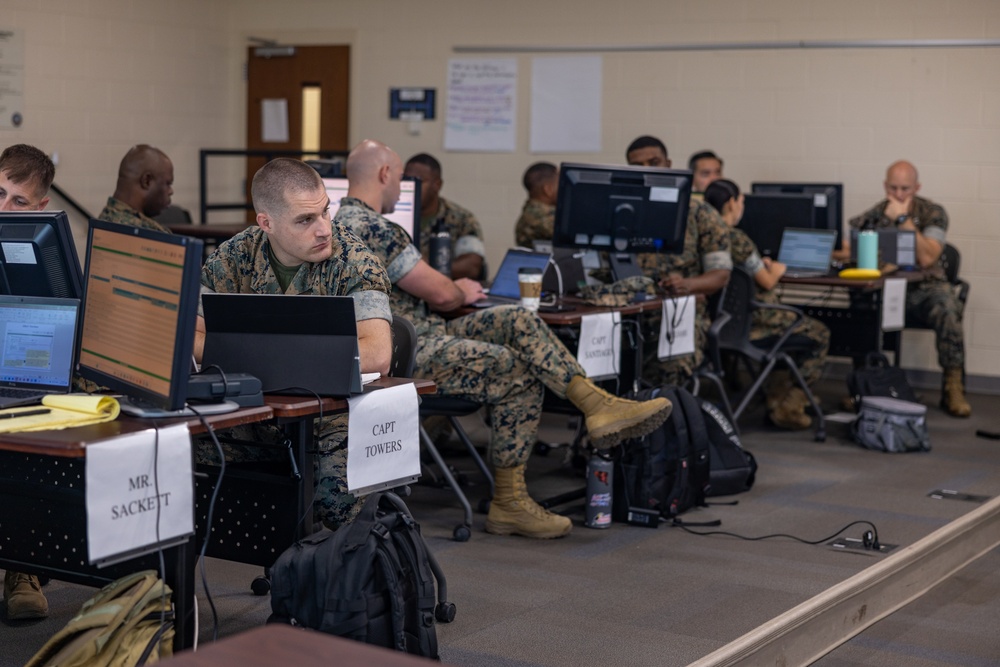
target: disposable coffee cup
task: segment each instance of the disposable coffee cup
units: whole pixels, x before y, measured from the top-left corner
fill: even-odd
[[[533,311],[537,311],[540,305],[543,271],[538,268],[520,268],[518,272],[518,277],[521,300],[522,307]]]

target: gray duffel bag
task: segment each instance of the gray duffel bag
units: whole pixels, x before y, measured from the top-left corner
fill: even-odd
[[[866,396],[861,398],[859,414],[853,426],[854,438],[864,447],[874,450],[895,453],[899,453],[931,450],[926,421],[926,405],[889,397]]]

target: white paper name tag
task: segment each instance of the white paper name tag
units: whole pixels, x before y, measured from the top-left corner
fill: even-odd
[[[661,360],[695,353],[695,332],[696,304],[694,295],[677,298],[668,298],[663,300],[661,323],[658,348],[658,356]]]
[[[88,446],[86,452],[86,494],[88,553],[90,562],[107,561],[126,554],[136,555],[161,543],[170,543],[193,533],[193,479],[190,435],[186,424],[177,424],[156,430],[150,429]]]
[[[416,387],[412,383],[366,393],[349,399],[347,482],[349,492],[359,495],[411,481],[420,475],[419,446],[419,412]]]
[[[881,320],[882,331],[897,331],[904,329],[905,319],[905,305],[907,281],[902,278],[885,279],[883,286]]]
[[[589,378],[600,379],[615,377],[619,374],[621,347],[620,312],[608,312],[582,316],[580,326],[580,336],[577,359]]]

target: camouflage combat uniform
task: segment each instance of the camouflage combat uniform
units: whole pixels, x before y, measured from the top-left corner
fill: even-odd
[[[794,329],[794,334],[804,336],[812,342],[814,347],[809,353],[804,353],[795,359],[806,382],[811,384],[821,377],[830,343],[830,332],[827,326],[818,320],[805,316]],[[795,320],[796,315],[792,312],[784,310],[758,309],[753,312],[752,326],[750,336],[751,340],[760,340],[778,336]],[[740,228],[730,228],[730,234],[732,259],[735,266],[742,266],[752,275],[765,268],[763,261],[755,244]],[[770,304],[780,303],[773,289],[765,290],[757,285],[756,300]]]
[[[384,268],[361,241],[347,230],[334,226],[332,256],[322,263],[302,263],[284,294],[299,294],[349,296],[355,298],[356,320],[383,319],[391,322],[388,292],[390,285]],[[224,243],[207,259],[202,271],[203,292],[282,294],[281,289],[270,263],[267,235],[254,225]],[[362,505],[347,490],[346,479],[347,437],[347,414],[317,420],[313,434],[319,447],[315,462],[316,492],[314,506],[317,516],[333,529],[354,518]],[[286,452],[227,445],[227,460],[288,460]],[[255,441],[281,442],[285,437],[276,426],[266,424],[234,429],[237,438]],[[217,455],[213,451],[208,461],[216,463]],[[303,351],[303,363],[310,363],[307,354]]]
[[[532,199],[528,199],[523,206],[522,212],[515,225],[515,237],[516,245],[531,248],[534,240],[552,241],[554,232],[554,226],[555,206]]]
[[[935,329],[939,364],[943,369],[955,368],[964,369],[964,337],[961,315],[961,306],[948,283],[941,258],[932,266],[924,269],[926,277],[918,283],[908,283],[906,298],[906,316],[908,320],[915,321]],[[925,237],[939,242],[944,248],[948,223],[947,214],[941,206],[921,197],[914,197],[911,214],[915,225]],[[884,212],[889,201],[884,200],[871,209],[850,220],[849,225],[853,228],[895,229],[896,221],[885,217]]]
[[[170,233],[169,229],[123,202],[113,197],[109,197],[107,204],[98,216],[100,220],[163,232]]]
[[[683,277],[695,277],[713,270],[731,270],[733,265],[730,253],[730,243],[728,227],[713,207],[701,201],[692,198],[687,219],[684,247],[680,254],[672,255],[653,253],[639,253],[637,260],[645,275],[658,282],[672,273],[678,273]],[[645,321],[647,342],[644,352],[643,378],[652,385],[671,384],[683,384],[703,362],[711,318],[706,298],[698,298],[695,329],[695,354],[659,360],[657,343],[660,327],[660,314],[656,313]]]
[[[404,231],[381,216],[359,199],[348,197],[343,199],[334,221],[348,227],[364,240],[386,266],[393,285],[391,296],[393,314],[412,320],[419,336],[416,354],[415,375],[434,380],[440,395],[467,398],[485,404],[490,414],[491,432],[491,460],[496,467],[509,468],[526,463],[536,436],[545,386],[564,399],[567,386],[575,375],[586,375],[575,359],[536,314],[517,306],[498,306],[450,320],[430,311],[424,301],[402,290],[396,283],[417,265],[421,257]]]
[[[452,256],[457,257],[470,253],[478,255],[485,259],[485,250],[483,233],[480,224],[474,215],[468,210],[439,196],[439,206],[437,212],[432,216],[422,217],[420,223],[420,252],[425,261],[429,261],[429,251],[432,232],[438,220],[443,220],[450,234],[452,246]]]

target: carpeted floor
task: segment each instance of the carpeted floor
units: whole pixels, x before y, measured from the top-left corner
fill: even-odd
[[[437,626],[444,663],[478,666],[685,665],[883,558],[872,552],[803,544],[789,538],[749,541],[726,535],[698,536],[670,526],[651,529],[616,524],[604,531],[583,527],[582,501],[557,508],[572,517],[576,526],[569,537],[548,542],[488,535],[483,530],[484,516],[478,513],[471,541],[459,544],[450,538],[462,514],[450,491],[418,484],[408,502],[447,575],[450,598],[459,608],[455,623]],[[883,544],[908,545],[974,508],[975,503],[931,499],[927,493],[942,488],[994,497],[1000,488],[1000,442],[975,437],[975,429],[1000,430],[997,396],[973,396],[974,418],[954,420],[932,407],[929,418],[933,449],[929,454],[887,455],[861,450],[848,439],[846,427],[830,423],[827,442],[813,442],[810,432],[780,432],[764,426],[760,409],[741,420],[745,446],[755,454],[760,466],[756,486],[733,505],[715,505],[685,514],[686,521],[721,519],[721,530],[751,537],[783,533],[811,541],[830,536],[854,520],[874,522]],[[918,600],[824,657],[818,664],[904,666],[1000,664],[1000,639],[995,628],[1000,615],[1000,555],[994,550]],[[259,568],[211,559],[205,565],[219,624],[216,628],[203,590],[199,596],[202,643],[261,624],[269,613],[268,598],[253,597],[248,587]],[[23,664],[51,634],[61,628],[93,590],[53,581],[44,588],[53,614],[44,621],[0,624],[1,666]],[[569,462],[565,448],[555,448],[545,456],[534,455],[529,465],[529,488],[537,498],[582,487],[582,473]],[[474,506],[485,490],[469,459],[453,451],[447,458],[468,477],[468,493]],[[570,438],[566,417],[547,415],[542,436],[551,443]],[[830,382],[819,389],[825,406],[837,405],[843,385]],[[467,421],[474,438],[485,437],[480,423]],[[853,526],[843,534],[858,539],[865,527]],[[936,405],[936,392],[925,392],[926,403]]]

